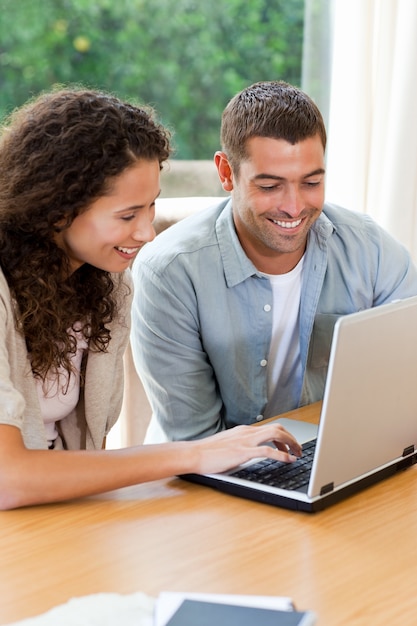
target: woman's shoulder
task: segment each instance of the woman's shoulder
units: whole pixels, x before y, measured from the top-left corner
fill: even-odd
[[[114,287],[114,294],[117,301],[119,310],[122,309],[130,309],[133,297],[133,282],[130,268],[121,273],[112,273],[111,276],[113,281]]]
[[[8,303],[11,307],[12,305],[12,300],[9,286],[1,266],[0,267],[0,299],[7,305]]]
[[[122,293],[130,290],[133,286],[133,282],[130,268],[122,272],[116,273],[111,273],[110,275],[114,285],[115,290]]]

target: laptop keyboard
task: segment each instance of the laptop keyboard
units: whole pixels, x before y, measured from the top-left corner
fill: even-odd
[[[303,456],[293,463],[287,463],[276,461],[269,459],[263,459],[247,467],[235,471],[229,475],[258,483],[290,490],[297,490],[307,485],[309,481],[312,465],[316,443],[315,439],[303,444]]]

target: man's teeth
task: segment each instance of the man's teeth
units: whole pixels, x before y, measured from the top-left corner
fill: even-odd
[[[273,222],[281,227],[289,229],[294,228],[295,228],[300,224],[302,220],[300,219],[296,220],[291,222],[287,221],[272,220]]]
[[[136,253],[137,248],[126,248],[117,246],[116,248],[122,252],[126,254],[133,254],[135,251]]]

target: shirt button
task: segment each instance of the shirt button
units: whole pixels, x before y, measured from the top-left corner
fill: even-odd
[[[257,415],[256,417],[256,421],[258,421],[258,422],[263,420],[263,415],[259,414],[261,415]]]
[[[269,304],[265,304],[263,308],[265,312],[267,312],[271,311],[271,305]]]
[[[260,364],[263,368],[264,367],[267,365],[267,361],[266,359],[262,359],[260,362]]]

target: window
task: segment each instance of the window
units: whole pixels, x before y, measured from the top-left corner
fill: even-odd
[[[0,24],[0,115],[23,103],[31,96],[56,84],[80,83],[86,86],[105,89],[127,98],[154,106],[163,122],[173,130],[177,159],[210,159],[218,146],[221,113],[227,101],[240,89],[259,80],[282,79],[297,85],[301,85],[304,8],[304,0],[213,0],[209,2],[194,0],[109,0],[22,0],[15,2],[0,0],[1,19]]]

